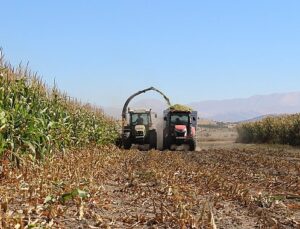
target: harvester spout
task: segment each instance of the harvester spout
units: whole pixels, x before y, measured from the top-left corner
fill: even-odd
[[[153,87],[151,87],[152,90],[157,92],[163,96],[163,97],[166,101],[169,107],[171,106],[170,100],[169,99],[164,93],[157,89]]]
[[[153,87],[148,88],[137,92],[128,98],[125,103],[123,107],[122,114],[122,124],[123,128],[126,122],[126,114],[128,106],[131,100],[135,97],[141,94],[145,93],[149,91],[155,91],[159,93],[159,94],[163,96],[163,97],[166,101],[169,107],[170,106],[171,106],[170,100],[169,99],[164,93],[157,89]]]

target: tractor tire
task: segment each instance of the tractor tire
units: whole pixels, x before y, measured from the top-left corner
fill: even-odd
[[[196,149],[196,140],[195,139],[191,139],[189,143],[189,150],[191,151],[195,151]]]
[[[163,150],[170,150],[171,146],[171,141],[170,137],[165,137],[163,141]]]
[[[131,148],[132,144],[130,140],[131,139],[126,139],[124,140],[123,141],[123,145],[124,149],[129,150]]]
[[[157,149],[157,132],[155,131],[150,131],[149,136],[149,147],[150,151],[152,149]]]
[[[122,148],[122,139],[123,138],[119,137],[115,140],[115,144],[118,148]]]

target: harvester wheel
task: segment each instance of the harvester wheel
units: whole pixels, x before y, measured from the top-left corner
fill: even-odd
[[[149,149],[157,149],[157,133],[154,129],[153,131],[150,131],[149,136]]]
[[[189,150],[191,151],[195,151],[196,149],[196,141],[197,140],[193,139],[191,141],[190,139],[189,146]]]
[[[123,145],[124,149],[128,150],[129,149],[131,148],[132,144],[130,140],[131,139],[127,139],[123,140]]]
[[[122,146],[122,139],[123,138],[119,137],[115,140],[115,145],[119,148],[123,147]]]
[[[165,137],[163,143],[163,150],[170,150],[171,146],[171,139],[169,137]]]

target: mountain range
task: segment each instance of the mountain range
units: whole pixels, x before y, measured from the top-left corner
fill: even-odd
[[[230,122],[238,122],[246,120],[254,119],[259,116],[283,114],[297,113],[300,112],[300,92],[293,92],[289,93],[278,93],[267,95],[258,95],[247,98],[243,98],[219,100],[213,100],[194,102],[187,105],[198,111],[200,117],[217,121]],[[159,114],[164,110],[167,106],[163,100],[153,99],[149,98],[149,99],[138,100],[129,107],[135,108],[150,107]],[[122,108],[104,107],[103,109],[105,113],[113,117],[118,118],[120,117]]]

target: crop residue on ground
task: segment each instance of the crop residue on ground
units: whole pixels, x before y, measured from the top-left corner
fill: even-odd
[[[103,147],[98,149],[80,150],[72,150],[63,154],[57,154],[46,159],[44,163],[40,165],[28,158],[23,160],[23,166],[19,169],[12,168],[3,156],[0,178],[0,192],[1,200],[0,221],[3,228],[24,227],[52,227],[58,228],[70,227],[95,228],[99,227],[114,228],[129,228],[133,227],[144,228],[198,228],[202,226],[206,228],[236,228],[273,227],[295,228],[299,227],[300,201],[299,184],[300,166],[299,155],[277,150],[267,150],[263,152],[257,149],[205,150],[198,152],[162,152],[156,151],[142,152],[135,150],[125,151],[109,147]]]

